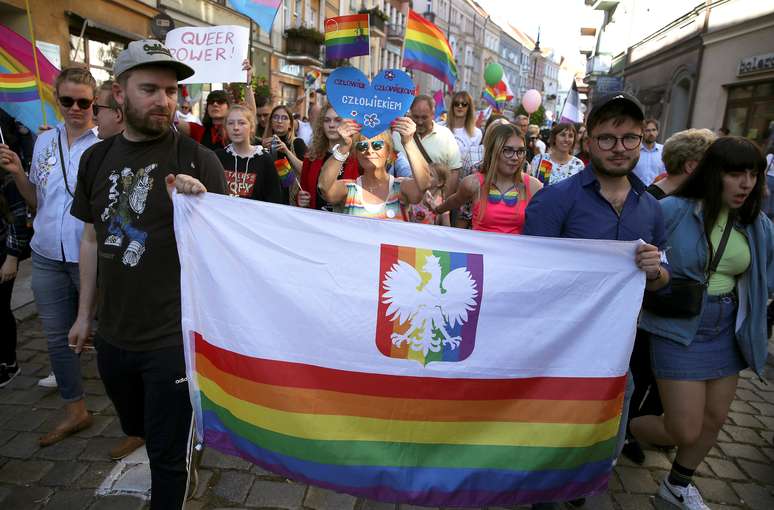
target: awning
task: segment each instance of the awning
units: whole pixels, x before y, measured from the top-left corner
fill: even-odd
[[[136,40],[144,39],[148,37],[144,35],[130,32],[108,25],[86,18],[72,11],[65,11],[70,26],[77,35],[80,35],[84,23],[86,23],[85,35],[92,39],[107,41],[114,41],[127,43]]]

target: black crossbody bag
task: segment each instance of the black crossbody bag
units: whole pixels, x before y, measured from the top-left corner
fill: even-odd
[[[656,291],[645,291],[643,303],[643,308],[650,312],[663,317],[678,318],[688,318],[696,316],[701,312],[705,291],[708,285],[710,277],[717,269],[733,227],[733,219],[729,216],[721,240],[711,262],[704,283],[688,278],[673,278],[670,283],[672,292],[666,293],[660,293]]]

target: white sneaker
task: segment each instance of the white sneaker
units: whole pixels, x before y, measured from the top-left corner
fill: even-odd
[[[38,381],[38,386],[49,388],[57,388],[57,383],[55,375],[52,371],[48,376]]]
[[[711,510],[704,502],[698,490],[692,483],[686,487],[671,484],[666,477],[661,483],[658,491],[657,500],[660,499],[665,502],[669,503],[672,507],[685,510]]]

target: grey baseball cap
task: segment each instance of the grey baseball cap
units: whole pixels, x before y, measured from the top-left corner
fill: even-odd
[[[174,58],[169,49],[160,42],[156,40],[138,40],[130,42],[127,48],[120,53],[114,64],[113,71],[116,78],[126,71],[142,66],[149,65],[168,67],[174,70],[177,76],[178,81],[183,80],[191,76],[195,73],[194,69]]]

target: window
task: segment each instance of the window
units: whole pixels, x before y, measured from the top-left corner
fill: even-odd
[[[281,93],[281,104],[288,105],[294,105],[298,96],[298,88],[295,86],[286,84],[282,84]]]
[[[283,4],[284,18],[284,28],[286,29],[291,27],[291,0],[284,0]]]
[[[97,82],[100,83],[107,81],[113,78],[112,71],[115,60],[119,54],[126,46],[123,42],[113,41],[102,42],[84,37],[81,41],[79,36],[70,34],[70,61],[86,64]]]

